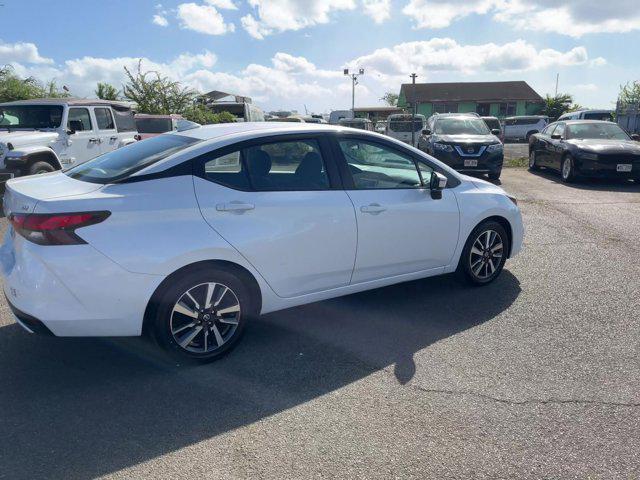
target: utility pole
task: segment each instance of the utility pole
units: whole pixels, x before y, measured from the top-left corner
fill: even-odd
[[[355,87],[358,83],[358,77],[365,73],[363,68],[359,68],[358,73],[350,73],[349,69],[344,69],[343,72],[345,76],[350,76],[352,81],[352,117],[355,118]]]
[[[413,73],[409,76],[412,80],[412,94],[413,98],[412,105],[412,113],[411,132],[412,146],[416,147],[415,138],[415,119],[417,107],[416,90],[415,83],[417,75],[416,73]]]
[[[559,76],[559,73],[557,73],[556,80],[555,93],[555,97],[557,97],[558,93]]]

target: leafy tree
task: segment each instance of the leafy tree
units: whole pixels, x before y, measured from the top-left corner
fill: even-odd
[[[618,102],[624,105],[636,105],[640,104],[640,81],[634,81],[620,86],[620,92],[618,98]]]
[[[203,125],[221,123],[231,123],[235,121],[235,117],[231,113],[224,111],[219,113],[215,113],[208,109],[203,105],[195,104],[188,108],[183,112],[181,112],[184,117],[189,120]]]
[[[138,111],[151,114],[161,114],[182,113],[194,105],[197,96],[197,92],[187,87],[182,87],[181,82],[173,81],[156,71],[142,72],[142,62],[139,61],[137,71],[132,72],[125,66],[124,68],[129,81],[123,86],[123,97],[134,102],[138,105]]]
[[[40,81],[33,77],[22,78],[16,74],[12,66],[0,67],[0,101],[3,102],[47,97],[52,98],[62,98],[70,96],[67,91],[59,89],[54,80],[42,85]]]
[[[391,92],[386,92],[380,100],[382,100],[389,106],[397,106],[398,104],[399,95],[395,93]]]
[[[581,108],[579,105],[573,104],[573,96],[565,93],[566,94],[558,94],[554,96],[547,94],[544,100],[544,104],[540,114],[546,115],[553,119],[556,119],[563,114],[570,111],[577,110]]]
[[[117,88],[112,85],[108,83],[102,82],[98,82],[97,87],[94,93],[99,99],[108,100],[118,100],[120,97],[120,93]]]

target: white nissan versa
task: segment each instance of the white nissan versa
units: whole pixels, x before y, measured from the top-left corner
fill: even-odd
[[[62,336],[134,336],[149,331],[170,351],[207,361],[228,352],[236,343],[248,318],[260,314],[400,282],[456,271],[474,285],[488,284],[499,275],[507,258],[520,252],[523,235],[521,216],[515,200],[490,183],[461,175],[437,160],[401,142],[370,132],[326,125],[281,123],[235,123],[164,134],[114,151],[62,172],[8,180],[3,205],[10,224],[0,254],[5,294],[18,321],[26,330]]]

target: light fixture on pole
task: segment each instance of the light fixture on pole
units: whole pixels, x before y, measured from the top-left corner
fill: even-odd
[[[358,77],[364,74],[365,72],[363,68],[359,68],[357,73],[351,73],[348,68],[344,68],[343,72],[345,76],[350,76],[352,81],[352,115],[355,119],[355,110],[354,112],[355,104],[355,87],[358,83]]]

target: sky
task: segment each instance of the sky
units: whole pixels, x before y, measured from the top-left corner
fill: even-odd
[[[0,0],[0,65],[12,65],[18,73],[67,86],[76,97],[92,97],[98,81],[110,82],[120,89],[125,80],[124,67],[135,69],[141,59],[143,70],[155,70],[200,91],[218,90],[249,96],[264,110],[294,109],[300,112],[322,113],[351,107],[351,80],[343,75],[343,68],[365,68],[356,88],[356,107],[379,105],[385,92],[397,92],[413,72],[418,74],[417,82],[490,81],[525,80],[542,96],[555,91],[556,77],[559,73],[559,91],[572,94],[576,102],[588,108],[613,108],[621,84],[640,79],[640,0],[464,0],[195,0],[189,1],[93,0],[54,2],[47,0]]]

